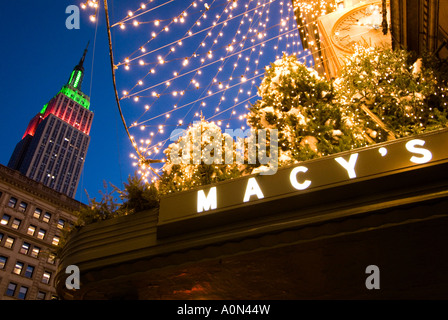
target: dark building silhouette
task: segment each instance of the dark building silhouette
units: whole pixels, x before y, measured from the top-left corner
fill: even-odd
[[[76,192],[86,155],[90,139],[89,134],[93,117],[93,112],[89,110],[90,100],[88,96],[81,91],[81,87],[84,75],[84,69],[83,65],[87,51],[87,47],[81,59],[72,72],[68,81],[61,89],[43,108],[36,116],[32,118],[21,141],[17,144],[8,164],[8,167],[19,171],[26,176],[70,197],[74,197]]]
[[[446,62],[448,55],[448,23],[446,16],[448,13],[448,2],[443,0],[390,0],[391,18],[392,46],[421,54],[427,52],[435,55]]]

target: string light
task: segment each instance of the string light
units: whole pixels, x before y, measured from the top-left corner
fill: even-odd
[[[120,100],[124,107],[126,118],[130,120],[129,130],[140,129],[132,133],[140,137],[138,149],[141,153],[153,156],[170,141],[168,128],[174,128],[192,123],[202,115],[205,120],[220,118],[215,121],[222,127],[244,127],[249,104],[257,100],[257,87],[267,66],[284,53],[296,55],[304,60],[312,54],[301,49],[301,40],[294,16],[294,9],[290,1],[266,0],[246,3],[227,0],[197,0],[182,5],[171,1],[157,2],[153,0],[138,4],[134,9],[124,10],[123,18],[111,24],[116,37],[114,50],[121,54],[115,64],[122,94]],[[94,2],[88,1],[86,7],[95,7]],[[145,131],[149,127],[155,127],[155,131]],[[133,48],[134,42],[140,42]],[[140,169],[147,175],[147,170]],[[133,145],[137,145],[133,138]]]

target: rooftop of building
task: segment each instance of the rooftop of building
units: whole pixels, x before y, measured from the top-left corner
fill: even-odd
[[[5,166],[0,164],[0,180],[31,194],[35,195],[41,198],[51,202],[68,210],[78,210],[84,204],[62,193],[58,192],[53,189],[31,179],[20,173],[19,171],[11,169]]]

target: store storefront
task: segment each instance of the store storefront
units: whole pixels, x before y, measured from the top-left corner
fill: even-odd
[[[159,208],[86,226],[73,234],[63,252],[57,276],[57,293],[65,299],[371,299],[448,298],[448,231],[448,130],[440,130],[304,162],[293,166],[280,168],[275,175],[253,175],[167,196],[162,199]],[[75,264],[81,273],[80,288],[70,290],[65,287],[66,267]]]

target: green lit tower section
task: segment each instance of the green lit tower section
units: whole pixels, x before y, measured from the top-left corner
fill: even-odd
[[[87,51],[87,46],[80,60],[71,73],[69,80],[61,89],[41,110],[30,122],[21,140],[17,145],[7,166],[19,171],[28,177],[71,197],[75,196],[83,167],[90,139],[89,135],[94,113],[90,109],[90,98],[81,91],[84,74],[83,66]]]

